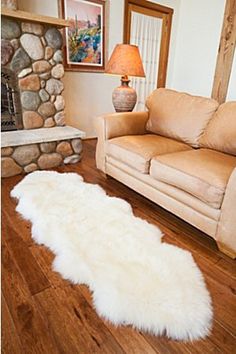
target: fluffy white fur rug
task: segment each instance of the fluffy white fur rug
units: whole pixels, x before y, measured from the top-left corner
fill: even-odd
[[[85,183],[80,175],[72,173],[60,174],[56,172],[37,171],[25,177],[11,192],[11,196],[19,199],[17,210],[26,219],[32,221],[32,236],[37,243],[47,245],[56,255],[52,268],[74,283],[87,284],[93,292],[94,305],[98,313],[115,324],[130,324],[139,329],[157,335],[165,334],[174,339],[189,340],[198,339],[206,336],[209,332],[212,320],[212,311],[211,300],[202,275],[190,253],[174,246],[161,242],[161,233],[158,228],[141,219],[134,216],[130,205],[122,199],[107,196],[104,190],[97,185]]]

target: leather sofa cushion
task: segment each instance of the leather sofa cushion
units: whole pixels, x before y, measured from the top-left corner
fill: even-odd
[[[152,134],[147,134],[145,135],[136,135],[124,136],[111,139],[107,141],[106,146],[106,151],[107,155],[112,157],[120,161],[137,170],[142,173],[149,173],[150,161],[154,156],[179,151],[183,151],[192,149],[188,145],[174,140]]]
[[[212,117],[219,105],[215,100],[203,97],[190,95],[186,93],[180,93],[176,91],[162,88],[160,88],[153,91],[151,95],[147,98],[146,105],[149,111],[149,117],[146,127],[148,131],[155,133],[187,143],[194,147],[199,147],[199,138],[203,133],[209,121]]]
[[[234,155],[236,155],[236,101],[228,102],[221,105],[220,106],[214,115],[212,121],[211,119],[203,135],[200,140],[200,146],[206,147]]]
[[[206,149],[199,149],[158,156],[157,156],[151,160],[150,175],[157,180],[167,183],[189,193],[211,206],[217,209],[221,207],[221,205],[228,180],[232,172],[236,165],[236,157],[212,150]]]

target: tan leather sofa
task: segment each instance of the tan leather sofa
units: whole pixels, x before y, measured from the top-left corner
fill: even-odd
[[[157,89],[148,98],[146,102],[148,112],[115,113],[99,117],[96,121],[98,140],[96,152],[96,160],[97,168],[128,186],[139,193],[193,225],[215,239],[220,250],[232,258],[236,257],[236,102],[230,102],[220,105],[215,100],[186,94],[166,89]]]

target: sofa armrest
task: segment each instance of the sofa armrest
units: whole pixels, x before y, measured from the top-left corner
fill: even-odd
[[[95,123],[95,127],[98,139],[96,150],[96,162],[97,168],[101,170],[105,173],[105,144],[107,140],[113,138],[126,135],[140,135],[146,133],[146,125],[148,118],[148,112],[127,112],[123,113],[115,113],[97,117]]]
[[[236,258],[236,167],[232,173],[229,179],[226,189],[221,209],[221,213],[218,225],[216,236],[216,241],[218,246],[220,250],[232,258]]]
[[[146,132],[146,125],[148,118],[148,112],[127,112],[123,113],[115,113],[102,116],[96,118],[96,131],[99,139],[101,136],[105,140],[120,136],[128,135],[132,135],[145,134]]]

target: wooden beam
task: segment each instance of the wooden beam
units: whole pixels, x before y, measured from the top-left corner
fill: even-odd
[[[220,103],[225,102],[228,88],[234,55],[236,42],[236,0],[226,0],[225,12],[220,41],[215,72],[213,87],[212,92],[212,98],[216,99]]]

